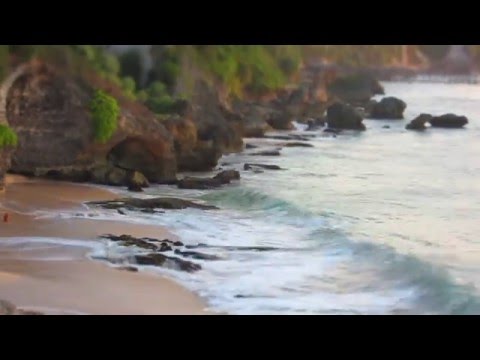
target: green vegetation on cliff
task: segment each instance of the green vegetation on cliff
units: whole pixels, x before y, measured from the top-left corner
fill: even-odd
[[[283,45],[279,46],[261,45],[193,45],[189,46],[181,45],[176,46],[154,45],[152,49],[153,64],[153,80],[164,83],[170,93],[174,92],[176,83],[179,76],[184,80],[202,76],[205,79],[209,79],[225,89],[228,94],[241,98],[244,94],[259,95],[280,89],[286,85],[299,68],[301,61],[301,50],[299,46]]]
[[[0,124],[0,149],[4,147],[11,146],[16,146],[18,142],[18,139],[16,134],[9,126],[2,124]]]
[[[94,125],[95,138],[98,142],[103,143],[107,142],[115,132],[117,128],[120,109],[116,99],[107,94],[101,90],[97,90],[95,93],[90,105],[90,109]]]

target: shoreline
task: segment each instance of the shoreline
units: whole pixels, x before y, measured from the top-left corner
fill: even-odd
[[[8,301],[23,309],[39,311],[49,314],[153,314],[210,314],[205,303],[198,296],[167,277],[152,274],[148,271],[132,272],[120,270],[99,261],[91,260],[86,256],[89,251],[88,247],[77,245],[79,239],[86,244],[92,240],[92,246],[98,245],[98,236],[107,233],[116,235],[127,234],[134,236],[179,239],[162,226],[130,224],[115,220],[94,220],[90,218],[50,219],[36,219],[32,212],[42,210],[47,211],[64,210],[85,212],[84,202],[89,201],[109,200],[117,197],[115,193],[93,185],[44,180],[30,179],[24,177],[7,175],[7,190],[0,195],[0,211],[2,215],[0,226],[0,255],[0,299]],[[21,237],[54,238],[77,240],[70,245],[49,244],[48,246],[30,246],[29,248],[8,239]],[[3,215],[7,211],[10,215],[7,223],[3,222]]]

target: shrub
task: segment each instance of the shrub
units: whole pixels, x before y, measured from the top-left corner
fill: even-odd
[[[101,143],[105,143],[109,140],[116,130],[118,125],[118,118],[120,111],[120,109],[116,99],[100,90],[97,90],[95,93],[90,105],[90,109],[94,125],[95,139]]]
[[[18,138],[16,134],[10,127],[6,125],[0,124],[0,148],[8,146],[16,146],[18,142]]]

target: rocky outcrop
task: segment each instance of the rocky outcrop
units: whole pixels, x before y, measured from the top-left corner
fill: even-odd
[[[384,90],[380,83],[371,75],[366,73],[359,73],[355,74],[352,74],[339,77],[331,82],[328,86],[328,92],[343,102],[352,105],[364,105],[374,96],[384,94]]]
[[[213,261],[222,259],[219,256],[196,251],[188,250],[191,247],[185,246],[181,241],[173,241],[166,239],[161,240],[153,238],[136,238],[132,236],[124,234],[119,236],[108,234],[100,237],[116,243],[121,246],[128,247],[134,247],[148,251],[148,253],[129,255],[122,257],[108,258],[110,257],[103,258],[97,257],[98,260],[104,260],[114,264],[125,263],[136,265],[142,265],[162,267],[180,271],[193,272],[201,269],[201,265],[185,259],[191,259]],[[194,244],[193,247],[200,247]]]
[[[432,119],[432,115],[428,114],[424,114],[422,113],[414,119],[408,124],[406,125],[406,129],[411,130],[425,130],[427,127],[424,125]]]
[[[242,118],[243,123],[242,136],[246,138],[257,137],[263,137],[266,132],[273,128],[267,123],[266,119],[268,119],[272,111],[273,110],[259,103],[248,101],[237,101],[239,100],[233,102],[232,108],[235,113],[239,114]]]
[[[211,178],[191,177],[185,177],[182,179],[178,180],[177,185],[178,189],[195,189],[204,190],[218,188],[222,186],[222,182],[218,179]]]
[[[461,128],[467,124],[468,124],[468,120],[467,117],[463,116],[459,116],[454,114],[445,114],[440,116],[434,117],[432,117],[429,121],[432,127],[449,128]]]
[[[178,181],[177,186],[181,189],[210,189],[217,188],[225,184],[229,184],[233,180],[239,180],[240,176],[239,172],[235,170],[226,170],[219,173],[212,178],[186,177]]]
[[[403,119],[403,113],[407,106],[405,102],[397,98],[393,97],[385,97],[379,102],[374,102],[370,104],[370,113],[369,118],[374,119]]]
[[[202,80],[196,80],[191,105],[186,115],[194,122],[197,128],[197,139],[203,142],[207,143],[211,142],[211,147],[218,150],[221,154],[236,152],[243,150],[243,143],[242,136],[243,128],[242,117],[229,109],[226,102],[221,101],[219,94],[215,87]]]
[[[207,171],[213,169],[217,164],[219,159],[222,155],[222,147],[213,139],[207,140],[203,140],[199,138],[197,126],[190,118],[182,118],[178,117],[170,117],[163,122],[166,128],[171,132],[174,139],[174,145],[177,161],[177,167],[178,171]]]
[[[117,209],[138,210],[144,210],[167,209],[171,210],[193,208],[205,210],[218,209],[217,207],[198,203],[187,200],[176,198],[170,198],[158,197],[156,198],[145,199],[131,198],[127,198],[105,201],[88,202],[87,204],[101,207],[106,209],[119,210]]]
[[[12,158],[11,168],[13,172],[38,176],[54,176],[65,180],[80,181],[91,181],[94,169],[111,166],[127,172],[138,171],[145,175],[149,181],[159,183],[175,180],[176,162],[172,136],[148,109],[139,104],[119,97],[121,111],[117,129],[111,138],[103,145],[95,141],[93,124],[89,111],[89,104],[95,89],[95,84],[78,79],[73,76],[43,64],[33,63],[12,83],[7,95],[6,114],[9,125],[15,130],[18,136],[18,146]],[[121,170],[114,177],[119,178]]]
[[[346,104],[339,103],[335,103],[327,109],[327,122],[328,128],[333,129],[365,130],[366,128],[364,124],[362,123],[363,119],[361,115],[351,106]]]

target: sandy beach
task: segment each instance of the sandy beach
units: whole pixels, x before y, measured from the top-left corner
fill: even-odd
[[[23,309],[37,310],[49,314],[207,314],[205,304],[194,294],[172,281],[157,275],[141,272],[134,273],[116,269],[102,263],[87,259],[85,255],[88,249],[78,246],[53,246],[49,248],[34,248],[20,251],[8,241],[12,237],[49,237],[98,241],[98,236],[107,233],[118,235],[127,234],[139,237],[145,236],[174,239],[176,237],[161,226],[132,225],[116,221],[97,221],[90,219],[35,219],[31,212],[41,210],[57,210],[64,209],[86,211],[83,202],[116,198],[115,194],[103,189],[86,185],[40,180],[32,180],[18,176],[8,176],[6,193],[0,194],[0,214],[9,213],[8,223],[0,222],[0,299],[8,301]],[[48,260],[57,254],[59,259]]]

